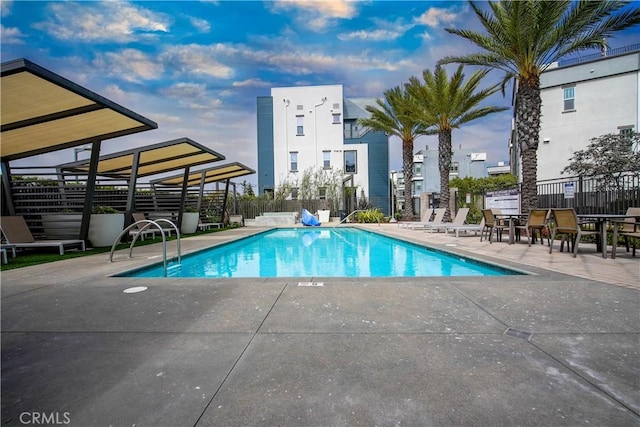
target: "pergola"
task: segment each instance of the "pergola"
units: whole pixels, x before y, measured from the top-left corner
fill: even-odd
[[[238,162],[235,162],[215,167],[191,172],[181,175],[175,175],[150,181],[152,186],[182,187],[184,193],[187,187],[192,187],[199,186],[198,209],[201,208],[205,184],[226,181],[224,201],[222,212],[226,211],[226,204],[229,188],[230,179],[255,173],[254,170]]]
[[[99,157],[96,167],[96,175],[128,181],[127,203],[125,210],[127,224],[135,208],[135,191],[138,178],[184,169],[184,175],[179,175],[184,182],[184,177],[190,176],[190,167],[224,160],[226,157],[188,138],[184,137],[177,139],[158,143],[105,155]],[[56,166],[60,174],[88,174],[92,168],[88,160],[83,160]],[[181,204],[183,206],[186,199],[187,187],[186,182],[182,185]],[[182,221],[182,211],[178,217],[178,227]]]
[[[91,156],[87,169],[88,177],[80,238],[87,239],[101,141],[158,128],[156,123],[109,100],[26,59],[18,59],[1,64],[0,101],[2,106],[0,132],[1,169],[7,210],[11,215],[15,214],[10,184],[11,180],[10,161],[92,143]]]

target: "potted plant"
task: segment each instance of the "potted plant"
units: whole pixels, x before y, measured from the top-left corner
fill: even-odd
[[[88,237],[93,247],[102,247],[111,246],[115,241],[124,228],[124,213],[121,213],[115,209],[107,206],[96,206],[93,210],[91,216]]]
[[[182,221],[180,230],[182,234],[191,234],[196,232],[198,227],[199,219],[199,211],[191,206],[185,206],[183,210]]]

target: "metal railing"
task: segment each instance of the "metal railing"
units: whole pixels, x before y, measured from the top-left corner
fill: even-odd
[[[163,276],[167,278],[167,252],[166,248],[167,244],[166,240],[165,231],[159,223],[163,222],[167,223],[175,229],[177,238],[177,261],[179,266],[181,263],[181,250],[180,233],[178,227],[172,222],[166,219],[148,220],[145,219],[137,221],[124,229],[115,240],[110,251],[109,261],[113,263],[113,256],[115,249],[123,236],[135,228],[137,228],[142,224],[144,224],[135,235],[129,248],[129,258],[132,258],[133,249],[138,238],[147,228],[153,226],[159,230],[162,238],[163,270]]]

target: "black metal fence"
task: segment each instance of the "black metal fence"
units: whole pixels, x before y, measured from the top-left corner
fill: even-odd
[[[542,208],[565,208],[572,207],[580,214],[594,214],[601,213],[624,214],[628,207],[640,207],[640,175],[636,172],[622,176],[617,182],[616,186],[604,186],[602,179],[595,177],[580,177],[576,176],[559,179],[540,181],[538,185],[538,206]]]

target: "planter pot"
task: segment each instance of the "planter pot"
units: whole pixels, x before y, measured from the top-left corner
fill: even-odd
[[[74,213],[58,213],[56,214],[41,214],[44,234],[48,240],[62,240],[79,239],[82,218],[82,214]]]
[[[194,233],[197,231],[199,219],[199,212],[183,212],[182,221],[180,232],[183,234],[189,234]]]
[[[124,214],[92,214],[91,217],[88,237],[93,247],[103,247],[112,246],[118,236],[122,231],[124,227]]]

